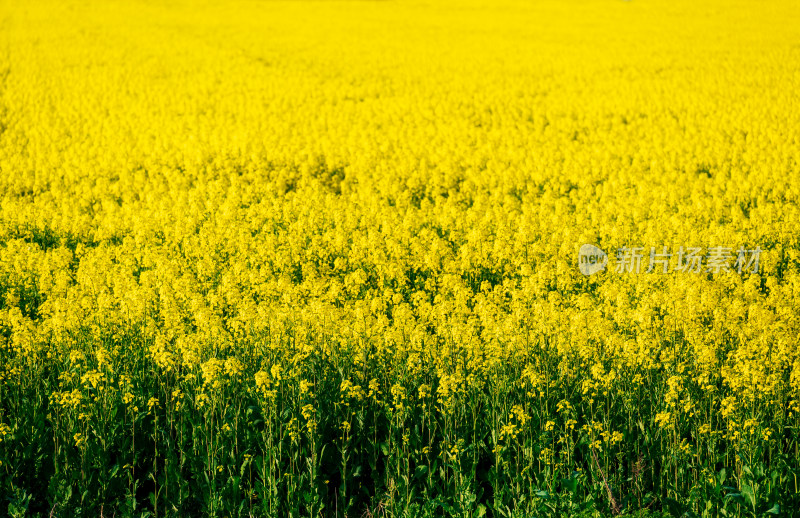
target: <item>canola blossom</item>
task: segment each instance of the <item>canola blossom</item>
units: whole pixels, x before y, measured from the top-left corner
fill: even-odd
[[[800,4],[792,0],[574,0],[300,1],[0,0],[0,516],[506,517],[543,516],[800,516],[800,50]]]

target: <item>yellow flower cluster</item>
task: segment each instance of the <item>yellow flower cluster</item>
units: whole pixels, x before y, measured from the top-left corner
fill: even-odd
[[[61,412],[98,419],[119,400],[137,420],[138,402],[152,414],[208,412],[210,429],[241,430],[230,420],[245,395],[285,408],[273,430],[300,446],[327,429],[391,434],[358,459],[415,439],[390,427],[413,421],[427,437],[452,433],[443,452],[455,457],[486,450],[457,441],[486,436],[505,444],[531,439],[521,454],[550,465],[581,432],[598,451],[625,448],[623,437],[652,430],[674,441],[675,452],[695,451],[684,440],[711,441],[717,437],[775,439],[769,419],[797,419],[800,399],[800,124],[797,38],[793,0],[768,3],[676,0],[604,2],[445,0],[433,3],[293,2],[143,2],[116,0],[93,11],[94,2],[0,2],[0,398],[49,376],[47,400]],[[625,247],[727,247],[761,251],[759,271],[614,273],[614,268],[586,277],[579,269],[579,248],[588,242],[613,255]],[[59,420],[74,445],[88,449],[99,434]],[[348,413],[327,424],[323,397]],[[497,415],[482,436],[474,424],[490,407]],[[356,408],[397,415],[350,419]],[[552,443],[533,449],[540,434]]]

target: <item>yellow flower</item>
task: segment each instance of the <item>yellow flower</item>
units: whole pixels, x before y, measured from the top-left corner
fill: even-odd
[[[270,372],[272,376],[272,377],[275,381],[280,382],[282,378],[282,367],[278,364],[276,364],[271,367]]]
[[[660,412],[655,416],[656,425],[660,428],[666,428],[671,427],[672,423],[672,414],[669,412]]]
[[[11,432],[11,428],[5,423],[0,423],[0,442],[3,442],[4,438]]]

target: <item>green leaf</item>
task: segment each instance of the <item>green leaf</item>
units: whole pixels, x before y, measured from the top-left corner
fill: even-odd
[[[739,493],[729,493],[725,495],[724,499],[727,500],[731,500],[735,501],[739,503],[744,503],[744,499],[742,495]]]
[[[742,484],[741,493],[747,503],[751,506],[755,506],[755,495],[752,486],[746,484]]]
[[[577,488],[578,480],[574,476],[569,478],[561,479],[561,483],[563,487],[571,493],[574,494],[577,492]]]

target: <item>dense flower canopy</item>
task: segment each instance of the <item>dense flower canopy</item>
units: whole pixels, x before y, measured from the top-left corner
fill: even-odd
[[[269,512],[332,513],[334,493],[355,510],[403,492],[406,509],[419,497],[469,489],[474,497],[458,509],[494,509],[479,481],[487,479],[506,506],[537,490],[555,492],[572,475],[628,480],[627,463],[655,436],[670,455],[693,475],[650,474],[654,498],[687,493],[724,467],[743,485],[743,466],[768,465],[795,448],[800,400],[800,256],[800,74],[800,11],[795,2],[649,1],[265,1],[201,2],[0,0],[0,459],[11,489],[43,476],[69,481],[83,468],[121,469],[109,479],[81,479],[100,503],[120,499],[130,471],[157,467],[164,450],[223,444],[233,455],[206,453],[205,463],[168,475],[182,460],[163,461],[164,488],[193,470],[206,475],[205,513],[228,512],[227,476],[261,461],[261,482],[246,486]],[[645,266],[651,249],[673,253],[667,271],[580,273],[577,252],[586,242],[603,248],[612,264],[622,247],[641,247]],[[676,271],[679,247],[721,247],[761,251],[758,271]],[[29,419],[23,408],[44,408],[52,459],[43,469],[23,452]],[[153,435],[145,452],[143,439],[111,427],[114,416]],[[206,435],[179,439],[179,416],[204,426]],[[360,491],[346,482],[358,463],[375,478]],[[355,465],[345,462],[330,483],[332,451],[353,452]],[[413,474],[441,467],[442,486],[425,485]],[[188,510],[173,490],[161,505]],[[313,457],[314,469],[296,463],[293,454]],[[54,489],[49,501],[79,505]],[[314,495],[293,505],[292,490]],[[257,426],[243,409],[249,404],[259,415]],[[251,438],[240,429],[268,427]]]

